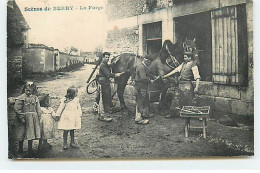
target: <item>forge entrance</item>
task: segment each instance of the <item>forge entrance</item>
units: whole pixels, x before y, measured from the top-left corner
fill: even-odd
[[[199,69],[202,81],[211,81],[212,79],[212,44],[211,23],[211,19],[210,12],[203,12],[205,13],[194,14],[180,17],[174,18],[175,24],[175,37],[177,42],[184,42],[186,38],[191,40],[195,38],[196,40],[197,48],[199,51],[200,64]]]

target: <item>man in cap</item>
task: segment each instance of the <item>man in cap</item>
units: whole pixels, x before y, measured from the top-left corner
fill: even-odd
[[[154,82],[154,80],[155,76],[152,76],[149,72],[148,66],[151,64],[151,60],[145,57],[140,65],[137,67],[136,72],[135,80],[136,98],[136,111],[135,122],[139,124],[145,124],[149,123],[149,120],[148,119],[144,119],[145,117],[149,117],[150,111],[149,99],[148,94],[148,86],[149,84]]]
[[[99,120],[104,121],[112,121],[112,118],[108,117],[107,114],[109,114],[111,112],[112,102],[111,91],[110,82],[110,78],[121,77],[119,76],[123,73],[112,73],[110,68],[110,64],[109,66],[108,63],[110,57],[110,53],[108,52],[104,52],[102,61],[100,65],[98,77],[98,82],[101,86],[101,91],[102,103],[100,100],[99,102],[103,107],[100,113],[99,114]],[[99,109],[101,109],[100,107]]]

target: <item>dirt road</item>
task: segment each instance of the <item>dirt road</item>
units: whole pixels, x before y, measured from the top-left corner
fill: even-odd
[[[54,139],[49,141],[53,145],[52,149],[43,153],[37,153],[37,141],[34,142],[34,148],[37,154],[37,157],[44,158],[56,158],[61,159],[65,158],[84,159],[112,158],[119,159],[123,158],[130,159],[156,159],[188,157],[232,156],[248,155],[245,153],[230,148],[222,143],[214,141],[210,137],[205,139],[201,137],[201,130],[193,131],[188,139],[184,137],[184,120],[180,118],[173,118],[167,119],[155,113],[148,125],[139,125],[134,123],[134,104],[133,100],[126,100],[126,102],[130,112],[128,116],[123,116],[120,112],[112,115],[114,120],[111,122],[102,122],[97,120],[97,115],[94,115],[91,111],[91,107],[94,101],[94,95],[88,95],[85,91],[87,79],[94,66],[92,65],[86,65],[78,71],[67,73],[50,81],[40,82],[38,84],[40,92],[45,92],[49,93],[52,99],[52,106],[56,111],[59,104],[59,100],[64,96],[68,87],[72,85],[78,86],[79,90],[79,97],[83,112],[82,121],[82,129],[75,132],[80,149],[69,148],[68,150],[62,150],[62,131],[60,130],[56,130]],[[56,128],[57,129],[57,124],[55,124]],[[194,122],[195,124],[200,122]]]

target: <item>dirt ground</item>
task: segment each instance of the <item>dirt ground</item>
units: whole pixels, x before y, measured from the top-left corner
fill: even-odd
[[[76,131],[76,137],[79,147],[78,149],[70,148],[67,150],[62,150],[62,131],[57,129],[57,123],[55,123],[55,138],[48,141],[53,147],[52,149],[41,153],[37,151],[38,140],[34,141],[33,149],[35,150],[35,158],[66,159],[105,159],[109,158],[118,159],[161,159],[209,157],[235,156],[248,155],[249,153],[233,149],[222,143],[208,138],[204,139],[201,134],[201,129],[194,130],[187,139],[184,136],[184,120],[178,117],[167,119],[154,110],[154,115],[150,119],[149,125],[139,125],[134,123],[134,113],[135,109],[134,100],[125,99],[129,110],[129,116],[123,115],[119,112],[111,115],[113,122],[106,122],[98,121],[98,116],[92,113],[92,107],[94,100],[95,94],[89,95],[86,92],[86,82],[94,66],[92,65],[87,65],[74,72],[69,72],[59,76],[52,80],[36,83],[39,87],[40,92],[45,92],[50,94],[52,101],[52,106],[56,112],[60,100],[65,94],[68,87],[72,85],[78,86],[79,90],[78,96],[81,104],[83,113],[82,120],[82,128]],[[15,156],[15,149],[16,145],[12,138],[12,122],[14,115],[12,111],[9,111],[9,157],[12,158]],[[18,91],[9,95],[14,97],[19,95]],[[195,124],[202,123],[195,120]],[[27,150],[26,141],[24,150]]]

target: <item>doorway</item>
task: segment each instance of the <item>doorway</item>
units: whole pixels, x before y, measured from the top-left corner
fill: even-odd
[[[212,53],[211,55],[212,49],[212,40],[211,23],[211,19],[210,12],[204,12],[202,13],[194,14],[175,18],[174,20],[175,24],[175,37],[177,42],[183,42],[187,39],[191,40],[196,39],[197,48],[199,51],[199,57],[200,63],[199,68],[201,79],[201,80],[206,81],[212,81]]]

